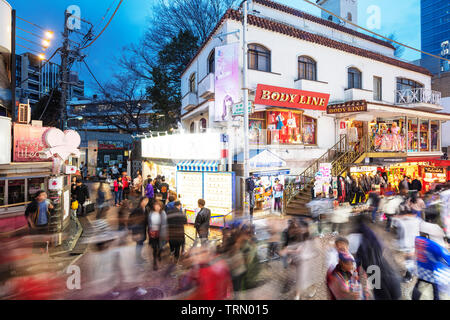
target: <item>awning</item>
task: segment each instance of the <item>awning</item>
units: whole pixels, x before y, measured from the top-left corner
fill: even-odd
[[[219,166],[219,161],[215,160],[186,160],[179,162],[177,165],[177,170],[180,171],[203,172],[218,172]]]

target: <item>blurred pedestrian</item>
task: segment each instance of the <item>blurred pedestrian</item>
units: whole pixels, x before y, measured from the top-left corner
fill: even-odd
[[[368,203],[370,212],[371,212],[372,223],[374,223],[375,225],[377,218],[377,213],[379,208],[380,200],[381,200],[379,192],[379,186],[378,189],[369,193]]]
[[[126,199],[124,199],[119,209],[118,214],[118,231],[125,231],[127,228],[127,224],[128,218],[130,214],[131,208],[131,201]]]
[[[154,195],[154,189],[152,184],[152,180],[153,179],[149,178],[145,190],[145,196],[149,199],[150,203],[153,201]]]
[[[410,196],[410,197],[407,202],[406,205],[412,213],[417,215],[417,217],[423,219],[425,218],[424,211],[426,208],[425,202],[422,200],[418,192],[419,191],[413,191]]]
[[[142,197],[139,201],[138,205],[132,212],[128,218],[128,228],[131,230],[132,238],[136,243],[136,254],[135,252],[136,262],[139,264],[145,262],[142,256],[142,249],[145,241],[147,237],[148,213],[147,205],[150,200],[146,197]]]
[[[153,258],[153,271],[158,269],[157,263],[161,261],[161,254],[162,244],[167,238],[167,217],[165,212],[163,209],[163,203],[157,199],[153,204],[152,209],[148,215],[148,225],[149,243],[152,248]]]
[[[79,205],[78,209],[77,214],[83,216],[86,214],[86,210],[84,205],[86,201],[90,199],[88,187],[83,183],[81,179],[77,179],[76,183],[76,187],[74,192],[76,195]]]
[[[97,208],[97,212],[96,219],[105,219],[107,213],[109,209],[109,202],[107,198],[108,197],[108,193],[109,185],[104,182],[100,182],[97,192],[96,204]]]
[[[51,202],[47,197],[47,192],[40,190],[35,193],[33,201],[27,205],[25,212],[25,216],[27,220],[28,225],[30,229],[31,233],[48,233],[48,226],[50,218],[50,210],[54,208]]]
[[[345,252],[339,252],[339,263],[329,275],[327,278],[327,284],[332,300],[363,300],[363,289],[358,276],[355,270],[355,261],[353,257],[349,254]]]
[[[184,213],[183,213],[181,204],[179,201],[175,201],[170,209],[167,209],[167,221],[168,237],[170,249],[174,256],[175,264],[179,260],[181,249],[184,245],[185,241],[185,234],[184,225],[188,222]]]
[[[208,240],[210,223],[211,213],[209,209],[205,207],[206,202],[202,199],[198,199],[198,205],[199,211],[196,216],[194,224],[195,229],[198,236],[201,240],[202,244],[203,243]]]
[[[135,193],[139,196],[143,195],[142,194],[142,187],[143,181],[142,176],[140,171],[138,169],[137,174],[133,181],[133,188]]]
[[[282,201],[284,189],[283,185],[281,184],[279,179],[277,177],[275,180],[275,185],[273,186],[274,206],[274,210],[275,212],[279,211],[281,214],[282,210]]]

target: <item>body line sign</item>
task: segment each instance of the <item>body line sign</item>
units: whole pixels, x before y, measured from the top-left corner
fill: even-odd
[[[307,91],[300,90],[266,85],[258,83],[255,98],[255,104],[302,109],[306,109],[326,111],[330,96],[330,94]]]

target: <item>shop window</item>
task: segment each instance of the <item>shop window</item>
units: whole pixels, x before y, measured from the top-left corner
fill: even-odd
[[[373,124],[370,126],[371,130],[371,142],[373,150],[377,152],[398,152],[405,151],[406,146],[405,127],[405,118],[399,119],[379,119],[376,124]]]
[[[25,202],[25,182],[24,178],[19,180],[8,180],[8,204],[16,204]]]
[[[195,73],[194,73],[190,76],[189,81],[189,92],[194,93],[196,92],[196,82],[195,84],[196,78]]]
[[[317,130],[316,132],[317,126],[317,120],[313,118],[304,115],[303,120],[303,138],[304,144],[315,145],[317,144]]]
[[[382,101],[382,79],[383,78],[374,76],[373,79],[373,99],[377,101]]]
[[[348,89],[354,88],[361,89],[362,85],[361,82],[362,75],[360,71],[358,69],[354,68],[349,68],[348,71]]]
[[[268,118],[267,122],[268,136],[268,140],[270,144],[302,144],[301,119],[301,112],[286,111],[271,111],[267,112]]]
[[[267,144],[266,136],[266,125],[265,112],[256,112],[252,114],[251,114],[249,118],[249,143],[253,145],[263,145]]]
[[[271,71],[271,51],[266,48],[260,45],[256,44],[248,44],[248,68],[254,70],[264,71],[269,72]]]
[[[440,151],[440,125],[439,121],[435,120],[433,120],[430,125],[431,143],[431,151]]]
[[[206,132],[207,128],[207,120],[205,118],[201,118],[203,119],[200,119],[200,131],[201,133]]]
[[[408,119],[408,152],[418,152],[418,119]]]
[[[208,73],[214,73],[215,71],[215,50],[213,49],[210,54],[208,58]]]
[[[430,151],[429,140],[429,121],[427,120],[421,120],[420,123],[420,151]]]
[[[31,201],[34,197],[35,194],[40,190],[45,190],[45,185],[44,178],[32,178],[28,179],[28,201]]]
[[[190,133],[195,133],[195,124],[193,121],[190,126]]]
[[[5,180],[0,180],[0,206],[1,206],[6,204],[5,193],[6,188],[5,187]]]
[[[303,79],[316,81],[317,80],[316,71],[316,61],[309,57],[305,56],[302,56],[298,58],[298,75],[299,79]]]

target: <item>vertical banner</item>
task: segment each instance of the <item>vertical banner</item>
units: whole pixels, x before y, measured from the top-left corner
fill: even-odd
[[[239,90],[240,86],[239,67],[238,43],[235,43],[215,48],[215,121],[225,121],[227,117],[227,113],[235,103],[237,103],[239,99]]]

